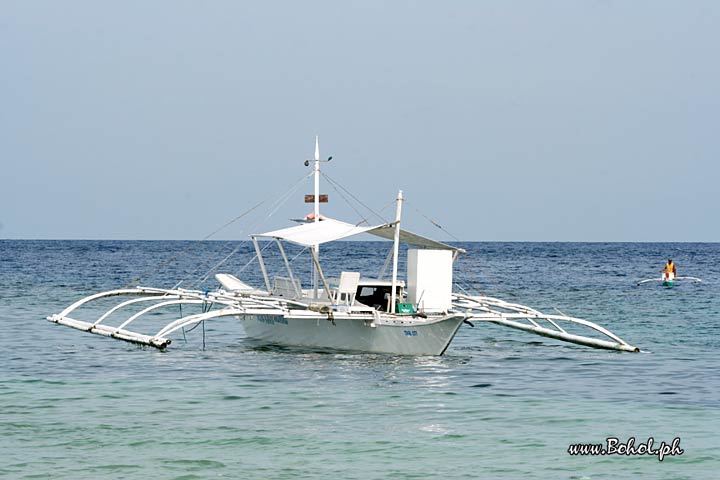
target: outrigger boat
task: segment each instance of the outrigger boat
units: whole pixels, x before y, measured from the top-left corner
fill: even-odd
[[[702,279],[694,277],[684,276],[677,276],[673,273],[667,273],[658,278],[651,278],[643,280],[637,282],[637,286],[643,284],[650,282],[659,281],[663,286],[670,287],[674,286],[676,282],[682,280],[686,280],[698,283],[702,282]]]
[[[46,317],[49,321],[92,333],[163,349],[170,345],[173,336],[206,321],[227,318],[237,319],[242,323],[246,337],[256,343],[347,351],[410,355],[443,355],[460,328],[478,322],[493,323],[550,338],[596,348],[633,352],[640,350],[608,330],[592,322],[562,314],[546,314],[532,308],[485,296],[453,291],[453,264],[466,250],[401,229],[402,191],[397,194],[396,221],[369,226],[349,223],[321,216],[319,187],[320,161],[317,138],[314,165],[314,212],[306,222],[288,228],[250,235],[265,285],[253,286],[229,274],[214,275],[221,286],[213,291],[143,287],[123,288],[94,294],[77,301],[59,313]],[[374,279],[355,271],[342,271],[337,282],[325,277],[320,261],[320,245],[366,233],[393,241],[382,270]],[[162,310],[182,308],[183,305],[200,305],[202,312],[181,316],[148,334],[130,330],[137,320]],[[283,244],[303,246],[309,253],[313,264],[311,288],[304,288],[293,270]],[[113,297],[133,297],[117,303],[90,321],[73,318],[77,309],[92,302]],[[288,275],[270,277],[262,252],[272,243],[276,245]],[[401,242],[408,245],[405,280],[400,278],[398,270],[399,246]],[[112,326],[108,324],[110,318],[133,310]],[[390,278],[384,276],[391,261],[393,266]]]

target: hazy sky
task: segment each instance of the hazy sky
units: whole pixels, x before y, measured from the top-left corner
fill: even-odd
[[[320,136],[322,157],[335,156],[324,170],[369,206],[393,217],[391,202],[400,188],[405,192],[407,227],[443,240],[451,239],[424,220],[421,212],[462,240],[573,241],[720,241],[720,154],[720,2],[716,1],[251,1],[1,1],[0,6],[0,179],[0,238],[199,239],[264,198],[282,194],[308,170],[301,162],[313,155],[315,134]],[[286,225],[286,219],[310,212],[301,195],[313,191],[308,181],[263,225],[236,223],[213,238],[246,238],[248,228],[270,229]],[[359,217],[327,182],[321,190],[331,196],[325,214],[355,222]]]

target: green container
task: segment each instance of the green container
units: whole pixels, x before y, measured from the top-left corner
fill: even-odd
[[[397,303],[397,307],[396,312],[400,314],[414,314],[416,313],[415,309],[411,303]]]

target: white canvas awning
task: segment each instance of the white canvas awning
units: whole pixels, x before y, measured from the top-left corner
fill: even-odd
[[[330,219],[326,219],[318,222],[313,222],[260,234],[250,235],[255,238],[275,238],[308,247],[339,240],[364,233],[367,233],[392,240],[394,235],[394,224],[385,224],[373,226],[357,226],[341,221]],[[426,248],[445,249],[464,252],[463,250],[401,229],[400,241],[412,245]]]
[[[261,238],[275,238],[304,246],[312,246],[338,240],[363,233],[378,227],[375,226],[365,227],[357,226],[344,222],[331,219],[326,219],[321,221],[306,223],[296,226],[259,234],[252,235],[252,237]]]
[[[410,245],[434,249],[445,249],[467,253],[464,249],[439,242],[434,240],[406,230],[400,229],[400,242]],[[394,224],[387,224],[376,227],[367,233],[391,240],[394,240]]]

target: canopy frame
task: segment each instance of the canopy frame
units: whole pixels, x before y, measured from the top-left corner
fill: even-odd
[[[366,233],[389,240],[394,240],[397,221],[368,227],[363,227],[332,219],[327,218],[321,221],[309,223],[258,234],[252,234],[251,238],[264,238],[277,239],[305,247],[312,247]],[[466,253],[464,249],[451,245],[436,241],[415,233],[400,229],[400,242],[414,246],[426,248],[450,250],[455,252]]]

